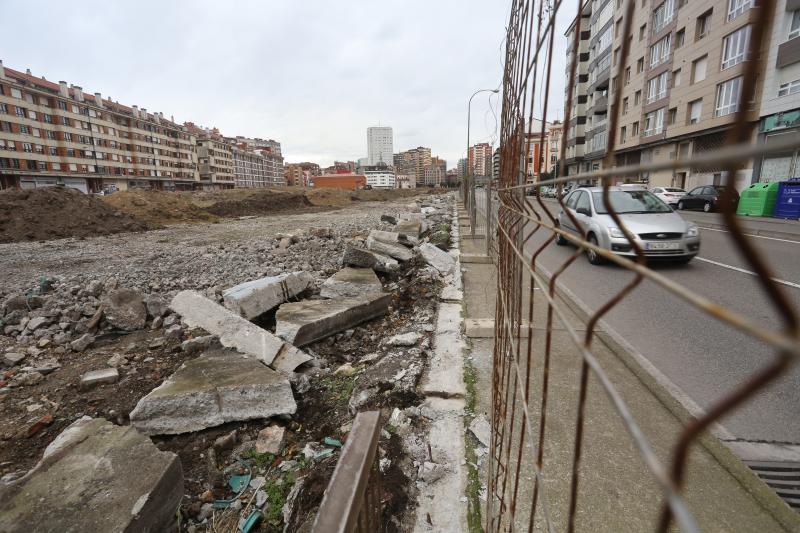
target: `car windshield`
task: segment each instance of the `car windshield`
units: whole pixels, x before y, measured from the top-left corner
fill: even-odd
[[[671,212],[671,208],[651,193],[647,191],[631,190],[633,191],[609,191],[609,198],[614,211],[620,214],[625,214],[664,213]],[[595,205],[595,209],[598,214],[607,214],[608,211],[603,200],[603,192],[594,192],[593,197]]]
[[[686,192],[682,189],[678,188],[665,188],[663,189],[667,192]]]

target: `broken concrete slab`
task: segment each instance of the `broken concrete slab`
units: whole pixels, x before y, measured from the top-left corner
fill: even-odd
[[[273,361],[271,365],[274,369],[278,370],[287,374],[291,374],[293,372],[301,365],[313,359],[313,358],[303,351],[288,343],[284,343],[283,347]]]
[[[434,245],[429,243],[424,243],[419,248],[421,254],[426,262],[438,270],[441,274],[446,275],[452,273],[456,265],[456,262],[453,256]]]
[[[228,289],[223,292],[223,298],[225,307],[245,318],[251,320],[283,303],[305,291],[313,285],[315,279],[309,273],[302,271],[267,277],[239,284]]]
[[[367,239],[366,243],[367,249],[373,252],[391,257],[401,261],[410,261],[413,257],[413,251],[398,243],[392,244],[381,241],[374,238],[371,232]]]
[[[401,398],[405,401],[417,394],[417,384],[423,371],[424,359],[420,354],[419,350],[413,349],[406,352],[391,352],[373,365],[367,368],[356,382],[348,403],[349,411],[354,414],[362,410],[376,408],[386,405],[391,405],[394,400]]]
[[[214,335],[218,336],[221,344],[226,347],[234,348],[246,355],[257,359],[265,364],[274,366],[277,358],[281,356],[280,370],[284,370],[294,362],[302,360],[298,365],[311,359],[308,355],[299,351],[268,331],[259,327],[195,291],[181,291],[173,299],[170,305],[171,309],[182,316],[184,321],[191,327],[199,327]]]
[[[70,425],[46,448],[42,460],[24,477],[9,485],[0,486],[0,531],[26,533],[30,531],[48,532],[129,531],[170,531],[175,524],[175,513],[183,495],[183,475],[180,460],[176,454],[161,451],[146,437],[129,426],[117,426],[105,420],[83,417]]]
[[[256,452],[260,454],[268,453],[274,455],[278,455],[281,451],[283,446],[285,430],[282,426],[272,425],[261,430],[258,434],[255,446]]]
[[[380,272],[391,273],[399,270],[399,263],[394,259],[390,257],[361,248],[349,246],[345,250],[342,259],[342,265],[346,266],[366,268],[371,268]]]
[[[371,230],[367,237],[371,237],[375,240],[389,244],[401,244],[407,247],[412,247],[416,244],[418,244],[418,239],[415,239],[416,235],[409,235],[402,233],[389,231],[375,230]]]
[[[489,422],[484,414],[479,414],[473,419],[468,428],[469,430],[477,439],[482,445],[488,447],[490,443],[491,429]]]
[[[466,391],[463,379],[463,359],[462,354],[465,344],[461,337],[460,327],[462,306],[457,303],[439,303],[436,330],[434,341],[434,356],[430,359],[427,376],[422,388],[423,393],[429,396],[436,396],[446,398],[464,398]]]
[[[422,339],[422,334],[413,331],[401,334],[395,335],[387,340],[386,343],[387,346],[392,346],[409,347],[414,346]]]
[[[395,228],[397,233],[405,236],[406,239],[415,244],[418,244],[420,235],[423,231],[422,221],[418,219],[416,220],[402,220],[398,222]]]
[[[325,298],[339,298],[356,297],[371,294],[381,293],[383,289],[382,284],[372,268],[361,268],[345,267],[337,272],[323,283],[321,288],[320,295]]]
[[[145,327],[147,316],[147,309],[142,296],[139,292],[128,289],[118,289],[107,294],[103,301],[105,317],[109,324],[118,329],[126,331],[131,331],[141,329]]]
[[[130,415],[131,424],[146,435],[177,434],[196,431],[234,421],[269,418],[278,415],[292,415],[297,408],[288,379],[283,375],[246,356],[228,350],[213,350],[185,363],[161,385],[140,400]]]
[[[116,383],[119,379],[119,371],[114,367],[98,370],[86,372],[81,378],[79,386],[80,390],[87,390],[102,384],[107,384]]]
[[[387,313],[391,300],[391,294],[375,294],[351,298],[344,298],[336,300],[311,300],[284,304],[280,306],[276,315],[276,335],[296,346],[302,346],[326,337]]]

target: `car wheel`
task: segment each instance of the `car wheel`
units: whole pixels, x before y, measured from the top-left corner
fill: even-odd
[[[556,239],[555,241],[556,245],[561,246],[567,245],[569,241],[560,234],[556,234]]]
[[[678,210],[684,210],[684,203],[681,201],[679,201],[677,205]]]
[[[605,263],[605,259],[599,254],[595,251],[591,249],[587,249],[586,252],[588,260],[592,265],[600,265]],[[588,242],[593,245],[598,246],[598,241],[594,234],[590,234],[588,237]]]
[[[703,207],[703,211],[707,213],[712,211],[712,206],[710,202],[706,202]]]

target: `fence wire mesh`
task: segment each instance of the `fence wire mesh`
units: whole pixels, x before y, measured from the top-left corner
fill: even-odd
[[[555,22],[563,1],[514,0],[507,28],[501,127],[499,175],[491,188],[478,190],[465,178],[460,194],[471,220],[472,231],[485,236],[488,250],[497,260],[498,286],[492,378],[491,441],[489,453],[486,531],[574,531],[581,504],[581,459],[593,442],[585,437],[587,390],[591,381],[603,391],[661,494],[656,530],[698,531],[698,525],[684,498],[688,451],[706,429],[776,380],[800,354],[798,315],[764,259],[756,251],[735,216],[735,203],[725,199],[734,195],[736,170],[750,159],[799,147],[800,141],[795,137],[767,147],[750,142],[756,123],[747,117],[761,67],[763,34],[774,14],[774,0],[761,0],[755,9],[749,53],[743,72],[738,111],[722,145],[682,158],[628,165],[625,156],[618,157],[615,141],[621,102],[621,90],[611,91],[608,118],[608,145],[601,170],[567,175],[565,164],[576,82],[582,17],[576,17],[567,59],[568,68],[564,128],[555,178],[543,179],[541,161],[534,167],[529,156],[526,135],[539,126],[541,138],[545,138],[548,102],[550,95]],[[598,323],[647,278],[689,305],[759,341],[775,353],[773,362],[758,371],[683,427],[667,461],[660,459],[596,352],[593,343]],[[723,308],[649,267],[640,241],[626,226],[608,196],[615,177],[679,168],[727,170],[721,213],[733,246],[745,259],[782,321],[768,330],[737,310]],[[545,455],[548,439],[549,368],[552,362],[555,326],[565,331],[580,366],[575,386],[576,402],[566,520],[555,520],[552,502],[562,496],[552,492]],[[592,253],[633,273],[630,283],[597,309],[578,328],[555,293],[559,278],[584,253]],[[591,241],[572,212],[564,207],[562,191],[566,183],[600,183],[604,204],[635,255],[629,259],[614,254]],[[576,245],[575,251],[552,272],[544,270],[537,259],[557,238]],[[618,6],[614,16],[623,36],[630,35],[636,2],[629,0]],[[623,39],[611,76],[620,75],[630,53],[631,39]],[[542,200],[541,186],[556,187],[557,203]],[[579,234],[563,230],[556,216],[562,210]],[[544,318],[534,314],[534,300],[547,306]],[[545,235],[543,242],[531,248],[533,234]],[[542,116],[534,118],[535,102],[541,102]],[[584,2],[577,0],[578,14]]]

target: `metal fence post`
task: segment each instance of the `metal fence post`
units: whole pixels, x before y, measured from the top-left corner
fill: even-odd
[[[485,233],[486,255],[491,257],[492,243],[492,237],[493,233],[492,228],[492,187],[490,181],[485,188],[486,199],[485,204],[485,214],[486,226]]]

